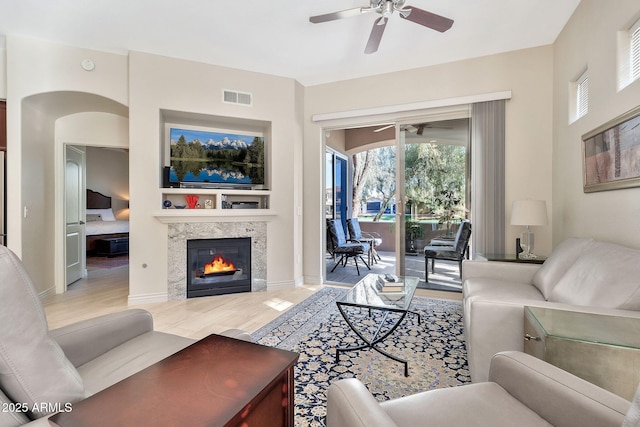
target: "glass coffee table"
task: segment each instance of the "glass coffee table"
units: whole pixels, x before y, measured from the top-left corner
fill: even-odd
[[[409,310],[410,305],[419,281],[418,277],[407,276],[398,278],[404,285],[402,291],[386,292],[380,291],[377,286],[378,274],[368,274],[352,288],[336,304],[341,314],[348,325],[365,344],[359,346],[346,348],[336,348],[336,363],[338,363],[340,353],[365,349],[372,349],[391,359],[404,364],[404,375],[408,376],[408,362],[375,346],[392,334],[402,322],[408,313],[412,313],[418,317],[418,323],[420,323],[420,317],[419,313]],[[371,337],[367,337],[362,330],[362,325],[356,324],[358,319],[354,316],[355,310],[346,309],[348,307],[357,307],[367,309],[369,314],[369,318],[373,318],[371,312],[376,311],[383,312],[382,316],[376,316],[377,322],[376,330]],[[395,319],[392,318],[387,330],[382,332],[390,313],[398,313]]]

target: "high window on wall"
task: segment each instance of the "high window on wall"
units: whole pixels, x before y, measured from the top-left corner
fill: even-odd
[[[570,83],[570,95],[571,93],[570,102],[570,122],[575,121],[584,116],[588,113],[589,89],[589,85],[588,70],[585,70],[576,80]]]
[[[640,79],[640,18],[635,23],[628,28],[618,32],[617,44],[618,52],[618,89],[621,90],[636,80]]]
[[[588,104],[589,84],[588,73],[586,70],[579,78],[577,82],[577,118],[582,117],[587,114],[588,110]]]
[[[639,19],[629,31],[630,51],[629,59],[631,74],[631,81],[634,81],[640,78],[640,21]]]

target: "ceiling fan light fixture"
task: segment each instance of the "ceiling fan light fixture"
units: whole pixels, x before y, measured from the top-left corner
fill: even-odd
[[[394,5],[392,1],[391,0],[387,0],[384,5],[382,12],[382,16],[387,19],[391,16],[394,10]]]
[[[381,15],[375,22],[365,49],[366,54],[377,52],[387,21],[394,11],[398,11],[402,18],[428,28],[441,32],[445,32],[452,26],[454,21],[450,19],[409,5],[405,10],[405,0],[370,0],[369,7],[364,7],[351,9],[320,15],[310,17],[309,21],[314,24],[341,19],[370,12],[374,12]]]

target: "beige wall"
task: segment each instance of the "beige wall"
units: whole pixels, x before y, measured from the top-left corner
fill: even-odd
[[[300,281],[295,274],[301,274],[300,233],[295,233],[300,227],[301,207],[302,157],[301,88],[294,80],[147,54],[134,52],[130,56],[130,136],[132,141],[130,154],[131,228],[130,255],[130,300],[139,300],[161,298],[167,291],[167,225],[159,222],[152,214],[161,209],[162,193],[160,186],[161,109],[210,115],[271,122],[270,158],[271,192],[270,206],[278,215],[267,224],[267,277],[268,287],[291,286]],[[223,88],[253,93],[253,107],[224,104],[221,99]]]
[[[310,87],[305,91],[305,215],[304,219],[305,279],[308,283],[319,283],[324,275],[323,227],[323,185],[321,181],[323,165],[322,125],[311,121],[312,115],[441,100],[511,90],[513,98],[506,103],[506,211],[508,220],[512,201],[519,199],[545,199],[551,209],[551,179],[552,113],[549,107],[552,102],[552,46],[546,46],[430,67]],[[551,226],[536,230],[537,253],[546,254],[551,250]],[[506,244],[509,248],[521,231],[520,227],[507,225]],[[342,127],[348,127],[348,119],[339,121]]]
[[[321,282],[324,272],[323,180],[324,146],[322,125],[312,122],[311,115],[449,99],[501,91],[512,91],[506,112],[506,212],[508,220],[512,201],[526,198],[545,199],[552,214],[550,226],[537,229],[537,252],[544,254],[567,236],[583,235],[640,247],[637,237],[640,230],[640,188],[587,194],[582,193],[581,135],[638,105],[640,82],[618,91],[616,80],[616,31],[626,29],[640,13],[636,0],[619,0],[614,9],[597,0],[583,0],[555,44],[424,68],[304,88],[293,80],[133,52],[129,57],[11,36],[7,38],[5,56],[0,48],[0,98],[5,90],[8,110],[8,149],[13,159],[8,166],[8,213],[9,247],[22,256],[31,273],[36,274],[40,291],[51,288],[50,278],[37,263],[56,250],[53,241],[54,227],[50,214],[56,205],[53,194],[56,121],[61,117],[89,110],[89,105],[98,106],[95,110],[126,116],[126,111],[106,111],[103,104],[76,98],[72,106],[65,95],[57,99],[41,95],[58,92],[92,94],[125,106],[131,102],[130,123],[131,141],[130,168],[132,211],[132,296],[142,296],[166,293],[166,228],[151,215],[160,205],[159,174],[160,109],[165,109],[273,122],[272,206],[278,217],[268,224],[269,252],[268,265],[268,282],[272,287],[300,282],[302,273],[307,283]],[[568,118],[568,84],[588,65],[590,76],[590,110],[587,116],[570,125]],[[256,104],[251,108],[220,103],[221,88],[252,92]],[[79,67],[81,59],[92,58],[97,68],[88,74]],[[506,247],[520,234],[520,228],[507,225]],[[29,208],[30,217],[23,218],[24,207]]]
[[[127,60],[125,56],[87,50],[19,37],[8,37],[6,49],[7,57],[7,116],[8,152],[12,155],[7,167],[7,215],[8,247],[20,255],[40,292],[52,292],[57,279],[54,272],[61,262],[62,242],[56,247],[56,230],[55,216],[60,213],[62,203],[56,203],[56,186],[61,184],[55,175],[57,160],[62,169],[62,158],[56,148],[55,122],[59,118],[82,111],[102,111],[123,112],[128,101],[127,82]],[[89,73],[81,69],[80,62],[87,57],[92,58],[96,64],[96,69]],[[25,218],[25,208],[29,212]]]
[[[554,124],[553,171],[553,240],[555,245],[570,236],[584,236],[640,248],[640,188],[636,188],[585,194],[583,190],[581,136],[640,104],[640,80],[621,90],[617,90],[617,57],[616,32],[628,29],[640,16],[640,3],[636,0],[620,0],[615,2],[615,7],[599,0],[583,0],[554,45],[554,97],[553,102]],[[569,125],[569,82],[574,81],[587,66],[589,74],[589,110],[586,116]]]

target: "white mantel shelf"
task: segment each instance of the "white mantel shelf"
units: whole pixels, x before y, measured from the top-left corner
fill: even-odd
[[[166,210],[157,211],[152,214],[158,221],[168,224],[173,223],[195,223],[218,222],[260,221],[269,221],[273,219],[277,216],[273,210],[269,209],[186,209],[182,210],[178,209],[164,209]]]

